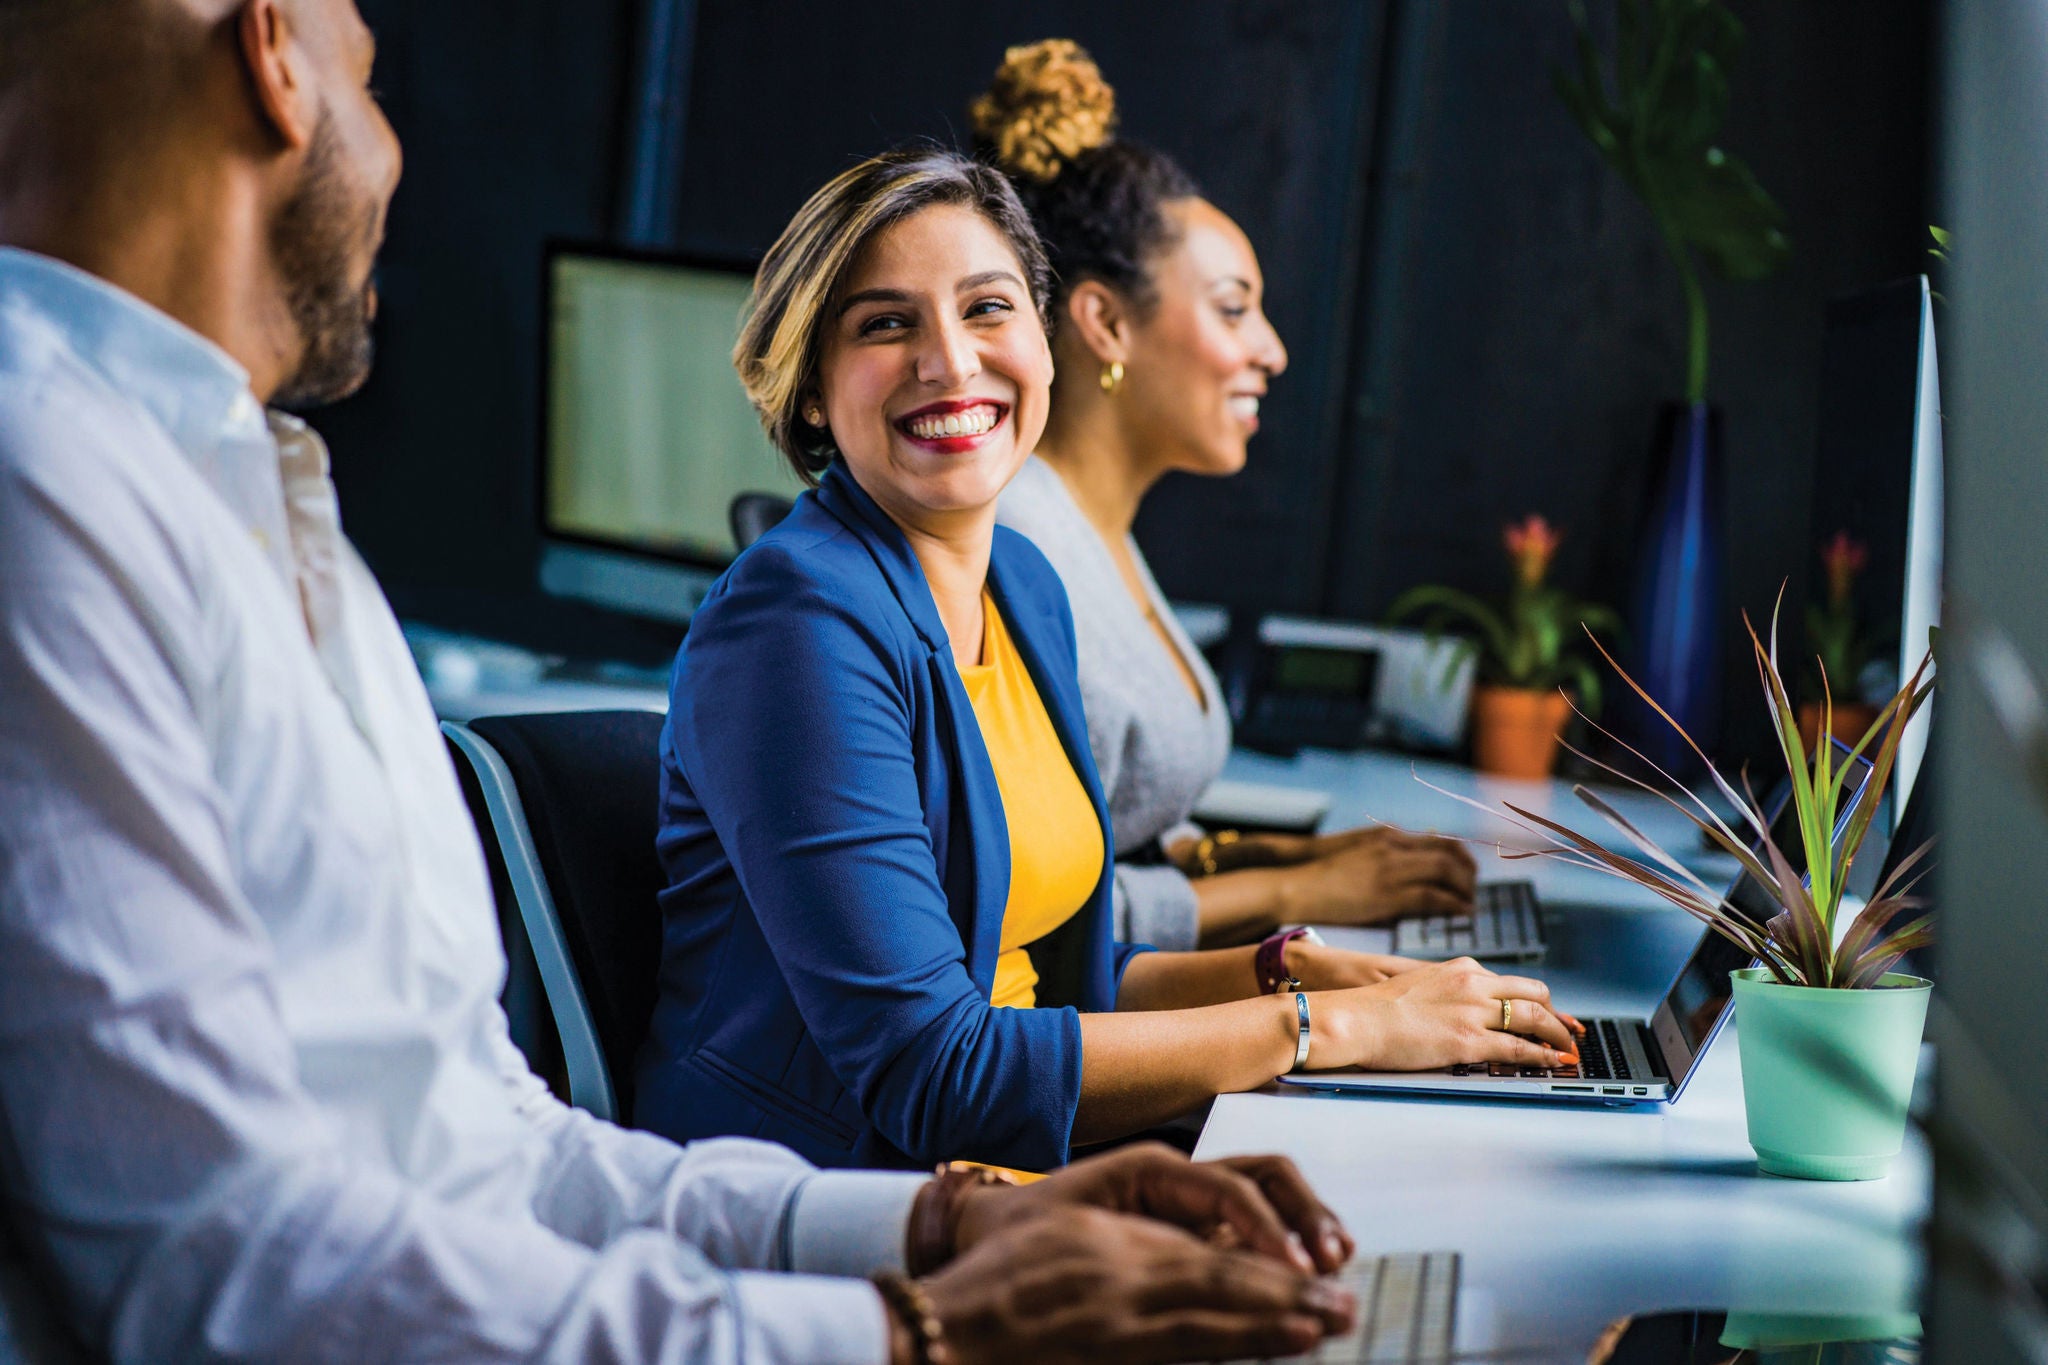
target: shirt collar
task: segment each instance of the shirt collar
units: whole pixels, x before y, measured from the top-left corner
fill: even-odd
[[[0,308],[25,304],[57,327],[76,356],[154,417],[181,448],[196,458],[213,449],[231,430],[263,432],[263,413],[251,391],[248,372],[219,346],[132,295],[84,271],[48,257],[0,245]]]

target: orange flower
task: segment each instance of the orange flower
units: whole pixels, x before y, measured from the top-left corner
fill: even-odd
[[[1839,530],[1821,547],[1821,558],[1828,582],[1828,600],[1831,608],[1839,609],[1849,605],[1855,579],[1867,564],[1868,552],[1864,545],[1850,537],[1846,530]]]
[[[1562,537],[1540,514],[1531,514],[1518,524],[1510,524],[1503,529],[1503,543],[1515,567],[1518,583],[1525,587],[1536,587],[1542,583]]]

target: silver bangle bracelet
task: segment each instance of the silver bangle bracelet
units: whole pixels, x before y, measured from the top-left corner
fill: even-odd
[[[1298,1031],[1297,1048],[1290,1072],[1301,1070],[1308,1059],[1311,1039],[1311,1022],[1310,1009],[1306,993],[1297,991],[1295,996],[1298,1018]]]

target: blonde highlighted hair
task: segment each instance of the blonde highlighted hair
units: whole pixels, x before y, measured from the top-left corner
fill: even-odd
[[[1018,258],[1042,323],[1046,318],[1052,279],[1037,233],[1009,178],[996,169],[935,145],[918,145],[887,151],[841,173],[810,197],[768,251],[757,272],[749,304],[733,354],[733,364],[769,438],[804,481],[813,485],[838,454],[828,429],[806,422],[802,406],[816,395],[819,365],[834,296],[862,249],[882,230],[928,207],[953,204],[974,210],[1006,238]]]

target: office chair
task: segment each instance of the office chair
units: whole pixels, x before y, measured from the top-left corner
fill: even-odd
[[[734,497],[729,507],[729,524],[737,551],[744,552],[763,534],[781,521],[792,509],[793,501],[775,494],[759,492],[743,492]]]
[[[630,1069],[655,1004],[661,932],[656,897],[666,881],[655,853],[661,715],[643,710],[481,717],[465,725],[444,722],[443,731],[473,780],[464,784],[482,808],[477,824],[494,842],[560,1043],[571,1103],[601,1118],[619,1122],[630,1107]]]

